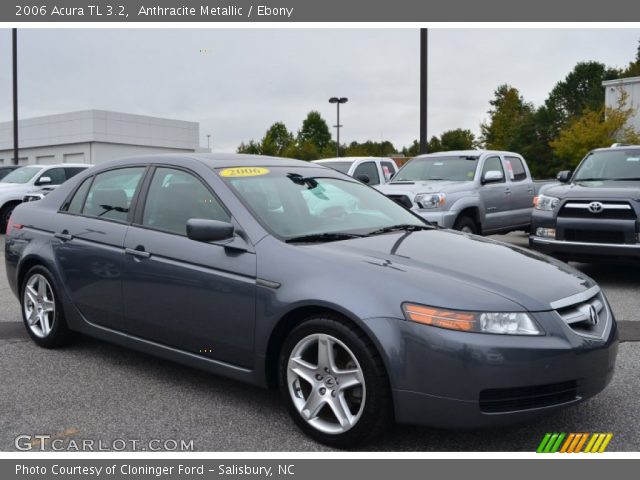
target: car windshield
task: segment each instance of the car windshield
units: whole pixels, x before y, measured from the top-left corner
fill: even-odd
[[[233,168],[220,170],[220,175],[252,211],[255,217],[274,234],[283,240],[296,239],[301,237],[326,235],[326,240],[339,239],[339,235],[346,236],[366,235],[389,227],[426,228],[425,222],[372,188],[351,180],[327,177],[321,169],[270,167],[252,169],[258,173],[239,176],[227,176],[226,172],[240,170]]]
[[[589,154],[583,161],[578,168],[574,177],[574,181],[584,181],[625,180],[636,181],[640,180],[640,149],[613,149],[609,150],[596,151]]]
[[[353,163],[353,161],[342,161],[338,162],[316,162],[323,166],[331,168],[345,174],[348,174],[349,170]]]
[[[394,178],[392,183],[407,181],[434,181],[438,180],[459,181],[470,181],[474,180],[477,164],[478,157],[452,156],[439,156],[437,157],[418,157],[408,162],[398,173]]]
[[[10,173],[0,181],[0,183],[4,183],[23,184],[28,183],[36,174],[42,170],[42,167],[32,166],[25,166],[15,170]]]

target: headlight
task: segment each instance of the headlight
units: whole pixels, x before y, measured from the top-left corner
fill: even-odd
[[[416,195],[415,200],[419,207],[423,209],[428,209],[437,208],[443,206],[445,202],[446,198],[446,193],[420,193]]]
[[[408,320],[440,328],[470,332],[498,334],[525,335],[542,335],[542,331],[527,313],[519,312],[515,313],[493,312],[468,312],[447,310],[415,304],[406,303],[402,305],[405,316]]]
[[[535,209],[546,211],[552,211],[556,208],[559,203],[559,199],[557,198],[544,195],[542,194],[534,198],[534,205]]]

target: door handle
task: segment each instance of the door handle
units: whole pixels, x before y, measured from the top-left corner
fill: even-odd
[[[64,230],[61,232],[54,233],[54,237],[62,241],[69,241],[73,239],[73,235],[69,234],[68,230]]]
[[[506,195],[510,195],[511,194],[511,190],[509,189],[505,189],[505,193]]]
[[[129,248],[125,248],[125,254],[131,255],[138,258],[143,259],[145,259],[150,258],[151,254],[143,249],[143,247],[138,247],[135,249]]]

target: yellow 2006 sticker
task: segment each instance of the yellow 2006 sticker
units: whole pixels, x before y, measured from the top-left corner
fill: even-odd
[[[225,177],[246,177],[266,175],[266,174],[270,173],[270,169],[259,167],[235,167],[233,168],[227,168],[220,171],[220,176]]]

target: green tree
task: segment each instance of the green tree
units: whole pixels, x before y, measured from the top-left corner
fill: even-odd
[[[361,143],[354,141],[349,144],[346,148],[341,148],[341,150],[345,156],[361,156],[384,157],[389,156],[396,152],[394,145],[388,141],[375,142],[373,141],[368,141]]]
[[[547,119],[550,123],[548,127],[554,136],[573,118],[581,115],[586,108],[593,111],[600,109],[604,102],[604,89],[601,85],[603,81],[617,78],[620,74],[619,70],[609,68],[600,62],[591,61],[578,63],[566,77],[555,85],[545,102],[545,106],[548,112]]]
[[[640,76],[640,40],[638,44],[636,56],[634,61],[630,62],[627,68],[621,73],[621,78],[625,78],[637,76]]]
[[[261,145],[253,140],[250,140],[248,144],[243,142],[239,145],[237,149],[237,153],[250,154],[261,154]]]
[[[608,108],[601,106],[597,109],[586,109],[581,116],[575,118],[564,128],[560,132],[557,138],[550,143],[555,155],[559,160],[559,170],[566,169],[574,169],[582,158],[592,149],[607,146],[614,142],[619,142],[635,144],[640,143],[640,134],[628,125],[628,120],[635,114],[635,108],[625,106],[629,95],[621,89],[617,106],[613,108]]]
[[[505,84],[498,87],[494,93],[494,98],[489,102],[492,108],[488,112],[490,121],[481,123],[481,142],[487,149],[504,150],[522,153],[523,149],[530,144],[536,141],[535,132],[534,108],[532,104],[525,102],[517,89]]]
[[[301,128],[298,132],[297,139],[298,144],[302,147],[305,143],[309,143],[316,147],[317,152],[323,151],[331,142],[331,134],[328,126],[326,122],[317,111],[310,111],[304,121]]]
[[[444,131],[440,138],[440,144],[441,151],[468,150],[475,148],[476,141],[474,135],[470,130],[457,128],[459,129]]]
[[[265,155],[278,156],[284,156],[284,152],[294,143],[294,137],[292,133],[288,131],[284,123],[280,122],[276,122],[266,132],[261,142],[261,153]]]
[[[408,147],[403,147],[402,152],[404,156],[409,158],[414,157],[420,154],[420,145],[418,141],[419,140],[414,140],[410,146]]]

